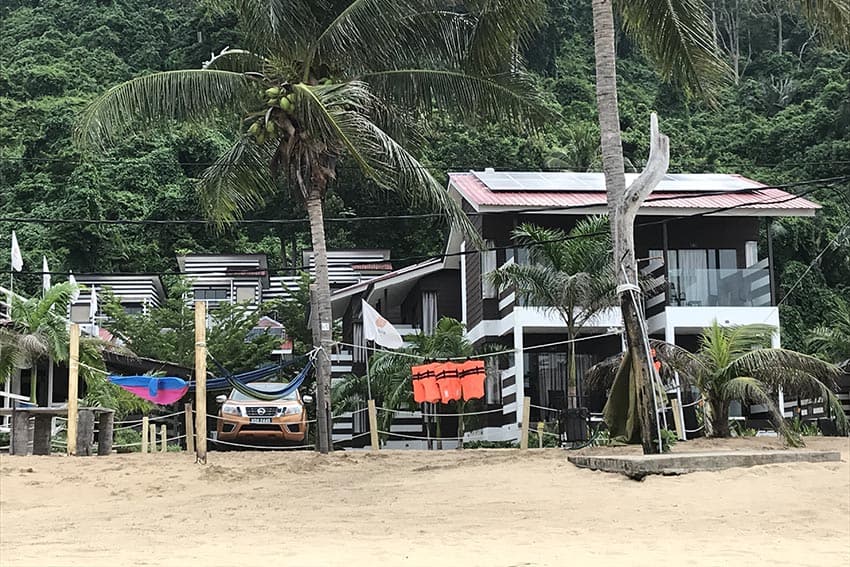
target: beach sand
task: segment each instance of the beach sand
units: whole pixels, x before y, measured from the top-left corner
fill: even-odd
[[[0,457],[0,566],[176,566],[207,565],[408,566],[725,565],[850,565],[850,439],[808,438],[808,448],[841,450],[841,463],[775,465],[632,481],[622,476],[578,469],[567,462],[564,450],[476,450],[433,452],[339,452],[325,457],[310,452],[210,453],[207,466],[198,465],[185,453],[113,455],[105,458]],[[777,447],[775,438],[677,444],[676,451]]]

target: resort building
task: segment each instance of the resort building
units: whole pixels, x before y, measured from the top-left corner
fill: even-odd
[[[544,346],[566,340],[563,320],[553,309],[528,303],[514,288],[496,289],[487,278],[488,273],[506,264],[528,262],[528,251],[513,244],[511,231],[524,222],[569,231],[581,218],[607,213],[604,180],[602,173],[568,173],[497,172],[489,170],[450,174],[448,190],[466,211],[487,249],[480,253],[456,229],[451,232],[445,257],[410,266],[340,290],[333,294],[334,317],[342,318],[344,342],[362,345],[360,298],[365,299],[402,332],[413,330],[429,333],[438,319],[448,315],[464,322],[468,339],[477,346],[497,343],[522,355],[509,356],[499,369],[491,407],[501,407],[503,411],[466,436],[472,439],[505,440],[517,438],[524,396],[532,398],[531,421],[544,418],[535,407],[587,407],[600,411],[605,397],[586,394],[581,380],[585,369],[622,349],[620,310],[614,308],[597,314],[581,329],[582,342],[578,342],[578,383],[574,389],[567,388],[567,346]],[[820,205],[738,175],[714,174],[668,174],[640,209],[636,222],[636,252],[641,273],[661,283],[644,302],[649,335],[695,350],[699,332],[716,320],[722,325],[761,323],[779,327],[775,277],[772,271],[771,220],[776,217],[813,217]],[[360,348],[351,351],[356,372],[363,359]],[[761,229],[766,228],[766,246],[759,247]],[[778,331],[773,340],[775,346],[781,344]],[[627,175],[628,183],[637,175]]]

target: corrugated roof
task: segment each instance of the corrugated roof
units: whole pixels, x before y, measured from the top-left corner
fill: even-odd
[[[648,214],[666,214],[676,209],[707,210],[730,208],[758,210],[758,216],[801,215],[812,215],[820,206],[813,202],[778,189],[768,188],[761,184],[738,175],[708,174],[681,174],[665,179],[663,190],[656,190],[641,207]],[[559,182],[579,179],[583,185],[572,188],[567,186],[555,191],[533,188],[526,190],[494,190],[483,181],[493,176],[470,173],[450,173],[450,182],[464,198],[478,210],[485,208],[523,209],[532,208],[603,208],[606,204],[604,180],[600,174],[573,174],[559,177]],[[538,173],[537,177],[558,176],[558,173]],[[738,188],[723,193],[722,186]],[[637,174],[627,175],[627,182],[631,182]],[[677,184],[681,184],[683,191],[676,191]],[[700,187],[700,179],[704,179],[706,186]],[[523,179],[521,175],[512,179]],[[728,178],[724,184],[722,177]]]

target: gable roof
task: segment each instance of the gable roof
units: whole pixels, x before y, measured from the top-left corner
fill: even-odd
[[[582,215],[605,212],[607,205],[603,173],[548,172],[497,172],[488,170],[483,172],[449,173],[449,187],[456,192],[478,212],[516,211],[531,210],[544,214],[553,213]],[[714,214],[720,216],[812,216],[820,206],[808,200],[735,174],[668,174],[641,207],[641,215],[675,215],[687,210],[688,214],[718,210]],[[626,174],[626,184],[632,183],[638,174]]]

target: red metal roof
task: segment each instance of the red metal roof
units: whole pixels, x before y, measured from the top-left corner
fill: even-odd
[[[810,215],[820,208],[818,204],[778,189],[768,188],[757,182],[730,175],[750,183],[751,187],[721,194],[703,191],[682,191],[669,190],[653,193],[644,203],[641,208],[674,209],[720,209],[730,207],[737,209],[758,209],[761,216],[773,210],[775,214],[792,214]],[[571,207],[582,208],[603,206],[607,203],[603,186],[589,191],[586,187],[573,191],[568,188],[557,191],[494,191],[472,173],[450,173],[450,182],[476,209],[483,208],[560,208]]]

